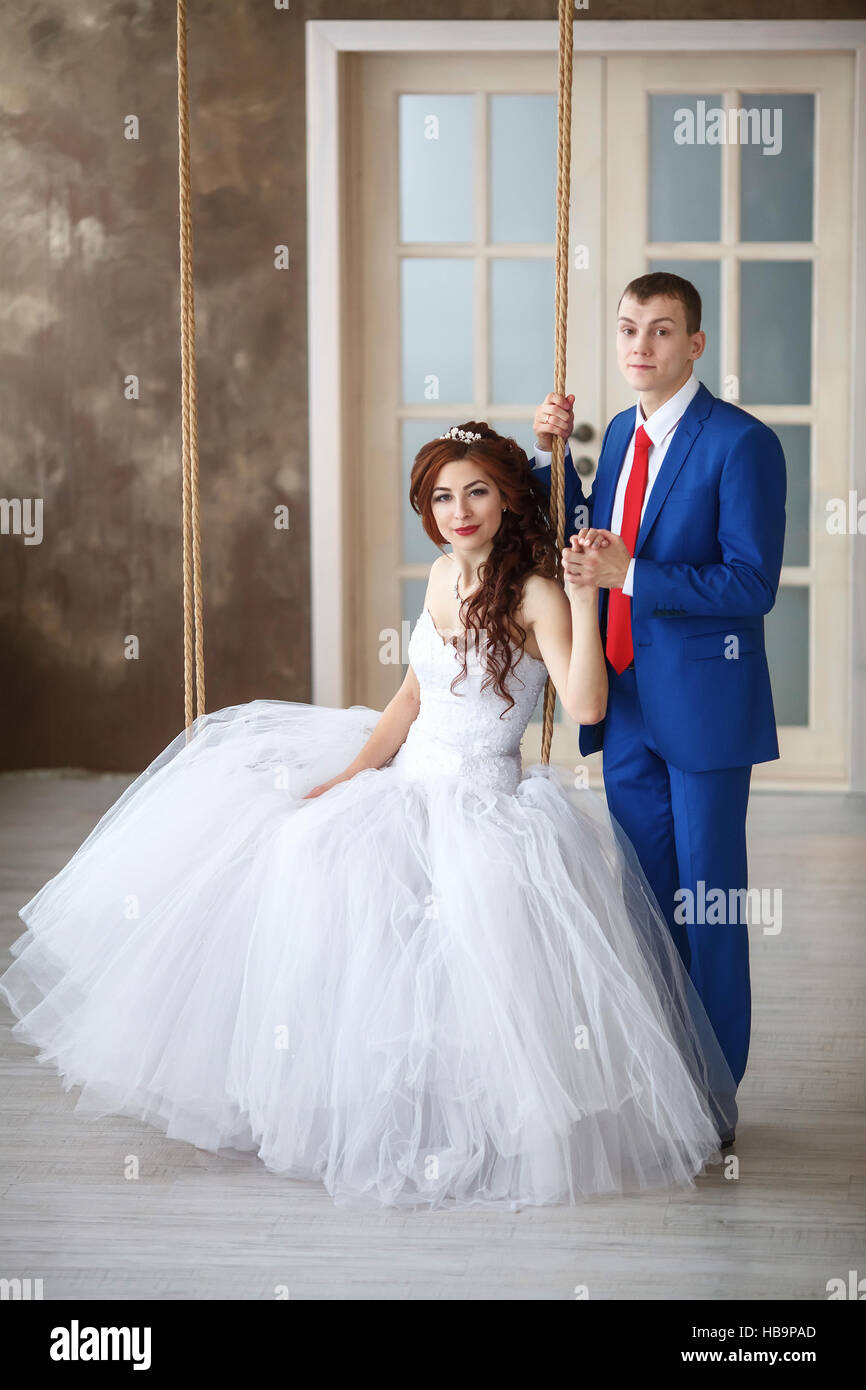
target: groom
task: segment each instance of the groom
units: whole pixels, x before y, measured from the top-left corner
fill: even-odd
[[[751,1008],[745,895],[748,879],[745,825],[752,765],[779,757],[762,619],[775,603],[782,559],[785,528],[786,469],[782,447],[774,431],[745,411],[714,396],[692,373],[705,345],[699,293],[689,280],[658,271],[630,281],[618,304],[617,353],[619,370],[638,395],[638,404],[616,415],[605,431],[592,494],[586,498],[569,452],[565,456],[566,529],[581,527],[562,555],[570,581],[600,586],[600,622],[607,660],[609,695],[605,720],[579,730],[582,754],[601,750],[608,809],[629,837],[712,1024],[736,1083],[741,1082],[748,1056]],[[536,413],[536,473],[549,490],[551,436],[572,434],[574,397],[549,396]],[[726,905],[721,913],[706,904],[713,888],[723,890],[709,901]]]

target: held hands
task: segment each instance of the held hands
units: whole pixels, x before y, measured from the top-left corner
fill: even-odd
[[[553,434],[559,435],[567,441],[574,430],[574,395],[563,396],[550,392],[536,411],[533,426],[539,448],[547,452],[553,451]]]
[[[627,574],[629,564],[632,557],[621,537],[610,531],[597,528],[583,528],[570,538],[570,547],[562,550],[562,563],[566,585],[566,592],[569,598],[576,597],[581,589],[622,588]]]

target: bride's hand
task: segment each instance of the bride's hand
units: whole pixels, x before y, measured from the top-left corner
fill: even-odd
[[[350,780],[354,774],[344,770],[344,772],[332,778],[326,782],[315,787],[305,795],[303,799],[313,799],[323,794],[337,784]]]

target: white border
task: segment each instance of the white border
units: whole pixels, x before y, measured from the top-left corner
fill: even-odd
[[[351,51],[557,51],[559,25],[555,22],[445,21],[306,21],[309,466],[310,476],[312,700],[319,705],[344,705],[345,653],[340,442],[342,438],[340,339],[339,53]],[[575,43],[581,52],[670,51],[846,50],[855,52],[855,224],[853,230],[851,380],[851,489],[866,498],[866,450],[857,449],[857,441],[866,438],[866,299],[866,21],[585,21],[575,17]],[[866,543],[852,543],[850,707],[851,711],[850,790],[866,792]]]

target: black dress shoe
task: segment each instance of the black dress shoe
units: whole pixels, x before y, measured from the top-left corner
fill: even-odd
[[[725,1150],[733,1146],[735,1142],[735,1131],[731,1131],[729,1134],[721,1138],[719,1146],[721,1150]]]

